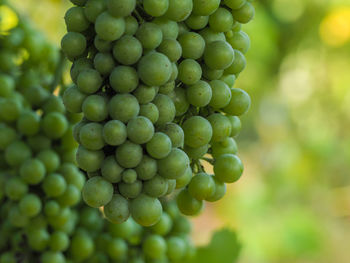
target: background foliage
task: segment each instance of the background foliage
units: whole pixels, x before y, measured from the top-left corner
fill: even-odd
[[[242,244],[242,250],[239,262],[246,263],[304,263],[349,262],[350,226],[349,218],[350,212],[350,137],[348,132],[350,125],[350,3],[346,0],[261,0],[254,3],[257,9],[255,20],[244,28],[250,35],[252,42],[252,47],[248,54],[248,66],[236,84],[240,88],[247,90],[252,96],[253,105],[250,113],[243,118],[243,130],[238,140],[238,144],[246,167],[245,174],[239,182],[230,187],[229,192],[223,200],[208,208],[202,216],[194,220],[195,224],[194,238],[199,245],[207,242],[213,230],[225,226],[237,230],[239,239]],[[58,44],[65,30],[63,16],[69,4],[68,0],[25,0],[11,2],[20,10],[36,22],[37,26],[46,31],[49,38]],[[226,237],[224,231],[216,235],[214,244],[202,250],[202,256],[232,237]],[[235,257],[231,253],[225,257]],[[230,244],[236,243],[235,238]]]

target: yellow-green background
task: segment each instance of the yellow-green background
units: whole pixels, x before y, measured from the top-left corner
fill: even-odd
[[[243,246],[239,263],[350,263],[350,69],[350,0],[261,0],[254,3],[256,7],[256,18],[250,23],[242,28],[250,34],[252,46],[247,56],[248,66],[237,82],[236,87],[246,89],[252,97],[252,107],[249,113],[241,119],[244,127],[238,139],[240,155],[245,165],[245,171],[241,180],[229,187],[227,196],[221,201],[210,205],[199,218],[194,219],[194,238],[199,245],[207,242],[213,230],[226,226],[235,229]],[[13,0],[13,4],[47,33],[48,37],[58,45],[65,30],[63,16],[66,9],[69,5],[68,0]]]

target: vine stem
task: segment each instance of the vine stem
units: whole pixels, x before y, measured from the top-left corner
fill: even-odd
[[[55,88],[63,81],[60,80],[62,80],[64,65],[65,67],[66,58],[62,50],[61,50],[59,54],[60,54],[59,62],[58,63],[55,73],[53,81],[51,85],[50,90],[52,92],[54,92]]]

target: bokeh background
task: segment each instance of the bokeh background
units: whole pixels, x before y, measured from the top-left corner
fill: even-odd
[[[251,37],[252,46],[247,56],[248,66],[237,81],[236,86],[247,90],[252,98],[252,107],[249,113],[242,118],[244,128],[237,139],[240,153],[245,165],[245,173],[241,180],[230,187],[227,195],[223,200],[207,207],[204,213],[194,220],[194,230],[193,237],[198,245],[207,243],[213,231],[226,226],[236,231],[242,247],[239,263],[350,263],[350,58],[350,0],[260,0],[255,2],[256,14],[255,20],[243,28]],[[39,28],[46,32],[47,37],[58,45],[65,31],[63,16],[65,11],[70,6],[68,0],[13,0],[12,4],[24,14],[32,19]]]

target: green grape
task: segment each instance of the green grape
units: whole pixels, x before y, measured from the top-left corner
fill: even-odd
[[[216,142],[212,143],[212,155],[214,158],[218,158],[220,156],[224,154],[236,154],[238,149],[237,150],[237,145],[234,139],[230,137],[226,137],[225,139],[219,142]]]
[[[118,237],[123,239],[128,240],[137,232],[138,227],[141,228],[139,225],[138,226],[130,216],[126,221],[120,224],[109,224],[107,225],[108,229],[108,233],[112,235],[114,237]]]
[[[166,194],[168,189],[168,184],[166,179],[158,175],[156,175],[151,179],[143,182],[143,189],[144,193],[152,197],[160,197]]]
[[[26,194],[26,195],[22,197],[18,204],[20,212],[24,215],[28,217],[33,217],[39,214],[42,208],[42,204],[40,199],[37,195],[33,194]]]
[[[12,142],[16,140],[17,134],[15,130],[11,127],[3,123],[0,123],[0,148],[1,150],[5,150],[7,146],[11,144]]]
[[[74,260],[80,262],[90,257],[94,251],[94,243],[91,237],[85,233],[84,233],[79,232],[74,235],[73,235],[71,239],[70,252]]]
[[[78,204],[81,199],[81,193],[79,189],[76,186],[72,185],[68,185],[64,193],[57,198],[58,203],[59,201],[60,206],[66,207],[67,206],[73,206],[77,204]]]
[[[200,34],[193,32],[189,32],[181,35],[178,40],[181,45],[182,49],[182,56],[183,58],[194,59],[194,60],[198,59],[203,55],[205,47],[205,42],[203,38]]]
[[[50,174],[45,177],[42,184],[42,187],[47,197],[57,197],[63,194],[65,191],[67,187],[67,184],[63,176],[62,175],[53,173],[54,174]]]
[[[48,217],[47,220],[50,225],[51,226],[56,229],[62,228],[62,226],[63,226],[72,219],[72,211],[70,208],[66,207],[61,207],[61,209],[58,215],[52,217]]]
[[[106,3],[105,1],[95,0],[87,0],[86,5],[85,3],[84,13],[87,20],[93,23],[94,23],[99,15],[104,11],[106,7]]]
[[[115,153],[118,164],[125,168],[133,168],[139,165],[142,159],[143,153],[142,147],[138,144],[133,143],[129,141],[126,141],[116,149],[116,153]]]
[[[118,120],[111,120],[106,123],[103,127],[103,131],[102,135],[105,142],[110,145],[115,146],[123,144],[126,140],[127,136],[127,130],[125,124]]]
[[[78,82],[77,81],[78,76],[80,72],[86,69],[90,69],[93,68],[93,62],[91,59],[87,58],[77,58],[73,63],[70,72],[71,77],[74,83]]]
[[[65,17],[64,17],[68,32],[80,32],[84,31],[88,28],[90,23],[89,22],[86,17],[84,13],[84,9],[81,7],[72,7],[66,12]]]
[[[168,9],[169,5],[169,0],[144,0],[143,3],[143,7],[146,12],[147,13],[152,16],[154,17],[158,17],[164,15]]]
[[[131,92],[137,88],[138,84],[138,78],[136,70],[134,68],[127,66],[117,66],[112,72],[110,76],[110,83],[112,87],[116,92],[121,93],[127,93]]]
[[[191,180],[192,176],[192,170],[190,166],[186,169],[186,170],[183,175],[176,179],[176,189],[180,189],[188,185]]]
[[[217,80],[221,78],[223,74],[224,71],[222,70],[218,70],[209,68],[206,64],[203,64],[202,67],[203,77],[209,80]]]
[[[126,35],[121,38],[114,44],[113,51],[113,55],[118,62],[125,65],[130,65],[134,64],[141,58],[143,50],[142,49],[142,45],[140,41],[136,38],[132,36],[128,35]]]
[[[159,91],[157,91],[161,94],[168,95],[175,89],[175,81],[169,81],[169,82],[164,85],[163,84],[160,88],[159,86]]]
[[[108,204],[104,206],[104,213],[107,219],[113,223],[115,223],[120,224],[124,222],[128,219],[130,214],[128,205],[128,201],[122,196],[118,194],[114,194],[111,200]]]
[[[79,170],[77,168],[74,164],[68,163],[63,163],[60,168],[60,171],[63,176],[64,177],[67,184],[71,184],[75,186],[80,190],[82,189],[84,184],[85,184],[85,177],[83,173]]]
[[[182,82],[187,85],[192,85],[196,83],[201,79],[202,73],[202,69],[199,63],[196,61],[192,59],[184,59],[178,66],[178,79]]]
[[[176,116],[180,116],[186,113],[190,105],[187,99],[186,94],[186,90],[180,87],[177,87],[170,95],[172,99],[175,106],[176,112]]]
[[[159,221],[154,225],[148,228],[153,232],[153,233],[157,235],[164,236],[168,234],[171,230],[173,225],[173,222],[171,218],[167,213],[163,212],[161,217]]]
[[[209,20],[209,25],[212,30],[219,32],[225,32],[229,31],[232,28],[234,21],[232,14],[225,8],[218,8],[214,13],[210,15]]]
[[[39,107],[41,107],[43,103],[47,100],[49,96],[49,92],[41,86],[35,85],[36,86],[31,86],[27,88],[23,91],[23,95],[28,102],[32,105]],[[12,110],[11,109],[10,107],[8,110]],[[13,112],[15,110],[13,109],[12,109]],[[12,116],[11,114],[10,117]]]
[[[221,80],[227,84],[229,88],[232,88],[234,85],[236,78],[237,77],[233,74],[227,74],[223,75],[220,79]]]
[[[4,190],[7,197],[12,200],[18,200],[22,198],[28,191],[28,186],[21,178],[17,177],[11,177],[6,180],[6,181]]]
[[[155,97],[157,93],[157,88],[155,87],[151,87],[140,84],[133,93],[133,94],[137,99],[140,104],[146,104],[152,101]]]
[[[159,118],[159,111],[155,104],[151,103],[147,103],[147,104],[140,105],[140,110],[139,115],[147,118],[154,124],[156,123]]]
[[[166,18],[163,16],[163,17],[154,19],[153,22],[154,23],[158,25],[162,31],[163,35],[163,39],[177,39],[179,32],[179,27],[177,22],[176,24],[176,22]]]
[[[138,28],[138,22],[136,18],[132,16],[128,16],[126,17],[125,18],[125,30],[124,34],[127,35],[134,35],[136,32]]]
[[[201,36],[202,36],[206,43],[206,45],[210,44],[211,42],[218,41],[226,41],[225,34],[222,32],[216,32],[211,29],[208,27],[205,28],[199,32]]]
[[[143,155],[142,159],[138,166],[135,169],[137,176],[139,180],[149,180],[155,176],[157,172],[157,161],[151,158],[147,155]]]
[[[148,118],[140,116],[139,116],[130,120],[127,125],[127,135],[129,140],[135,143],[139,144],[143,144],[149,142],[154,136],[154,128],[153,124]]]
[[[200,213],[203,207],[203,202],[202,200],[198,200],[191,196],[187,189],[183,189],[178,195],[176,200],[177,202],[178,207],[182,214],[190,216],[196,215]]]
[[[171,62],[175,62],[179,60],[182,54],[182,48],[180,44],[177,40],[173,39],[163,39],[163,40],[159,46],[157,47],[158,52],[162,53],[168,57]]]
[[[113,156],[108,156],[108,157],[104,159],[101,168],[101,173],[102,177],[111,183],[117,183],[121,181],[122,177],[123,168],[117,163],[115,157]]]
[[[215,190],[215,185],[214,181],[211,176],[205,173],[197,173],[191,180],[188,186],[188,191],[191,196],[198,200],[203,200],[209,197],[214,194]]]
[[[44,179],[46,171],[44,164],[38,159],[28,159],[22,163],[20,167],[19,173],[21,177],[25,182],[29,184],[34,185],[39,183]]]
[[[214,113],[207,117],[207,119],[210,123],[212,127],[213,132],[212,141],[215,142],[219,142],[224,140],[225,139],[230,136],[232,129],[232,128],[231,124],[229,120],[226,116],[219,113]]]
[[[101,124],[92,122],[87,124],[86,124],[80,128],[79,137],[79,141],[86,149],[91,150],[99,150],[103,148],[105,144],[103,137],[103,130],[104,126]]]
[[[213,41],[207,45],[204,54],[204,60],[207,66],[213,69],[218,69],[220,70],[228,68],[232,63],[233,62],[235,57],[235,53],[232,48],[227,42],[221,41]]]
[[[241,176],[243,172],[243,165],[241,161],[236,155],[230,154],[225,154],[216,158],[214,165],[214,171],[216,178],[222,182],[228,183],[232,183],[237,181]]]
[[[67,234],[61,231],[56,231],[51,234],[49,244],[50,249],[54,251],[65,251],[68,247],[70,242],[69,237]]]
[[[167,56],[157,52],[151,52],[141,58],[138,64],[138,73],[140,78],[146,85],[151,86],[159,86],[163,85],[170,79],[172,72],[171,63]]]
[[[188,102],[193,105],[197,107],[203,107],[207,105],[208,105],[211,100],[212,96],[212,90],[209,84],[205,81],[199,80],[198,82],[193,85],[189,86],[186,90],[186,94]]]
[[[42,228],[37,228],[27,232],[30,232],[28,233],[27,234],[29,247],[33,250],[36,251],[44,251],[48,245],[50,240],[50,236],[46,229]]]
[[[221,0],[209,0],[204,2],[200,0],[194,0],[193,3],[193,14],[195,15],[206,16],[210,15],[215,12],[215,11],[220,5]]]
[[[146,49],[152,50],[158,47],[161,43],[163,38],[163,34],[161,28],[156,24],[149,22],[148,22],[141,24],[141,25],[138,29],[135,35],[142,45],[143,48]]]
[[[113,196],[113,188],[112,184],[101,177],[100,176],[96,176],[91,178],[85,183],[82,193],[83,198],[86,203],[90,206],[96,208],[103,206],[109,203],[111,200]]]
[[[43,110],[45,114],[52,112],[59,112],[63,114],[65,113],[65,108],[63,103],[62,98],[55,95],[50,95],[52,96],[49,96],[45,103],[43,105]]]
[[[116,17],[123,17],[127,16],[131,14],[135,8],[136,4],[136,0],[107,0],[107,5],[109,13]]]
[[[239,118],[240,117],[234,116],[227,116],[231,123],[232,130],[231,133],[231,135],[229,136],[233,137],[237,136],[239,133],[241,129],[241,122]]]
[[[94,66],[99,73],[104,76],[105,76],[111,73],[115,66],[115,62],[112,55],[109,53],[97,53],[94,58]]]
[[[204,28],[208,24],[209,18],[208,16],[200,16],[192,14],[186,19],[186,21],[185,22],[188,27],[193,30],[199,30]]]
[[[187,249],[186,244],[182,238],[176,236],[172,236],[167,239],[167,255],[170,260],[175,261],[181,260],[185,255]]]
[[[22,108],[21,105],[18,100],[17,100],[13,98],[0,98],[0,120],[7,122],[11,122],[16,121],[19,117],[21,113]]]
[[[213,178],[215,185],[215,190],[212,195],[208,196],[205,200],[210,202],[214,202],[219,200],[223,198],[226,193],[226,184],[223,182],[219,182],[221,181],[217,180],[216,176],[213,176]]]
[[[10,209],[8,213],[8,219],[12,226],[16,227],[20,227],[22,228],[28,225],[29,222],[29,218],[22,213],[17,205],[13,205]]]
[[[227,41],[232,47],[234,49],[238,50],[244,54],[249,50],[250,46],[250,41],[249,37],[246,33],[242,31],[237,31],[239,32],[234,32],[230,33],[229,37],[227,37]]]
[[[156,132],[151,139],[146,145],[146,149],[148,154],[152,157],[156,159],[162,159],[166,157],[170,152],[172,148],[172,146],[170,138],[165,134],[161,132]]]
[[[120,238],[113,238],[109,243],[107,248],[107,252],[110,258],[114,260],[124,260],[127,255],[128,247],[127,242]]]
[[[142,190],[142,182],[137,180],[138,181],[136,181],[132,183],[128,183],[120,182],[118,185],[118,189],[121,195],[125,197],[126,198],[135,198],[140,195],[140,194]]]
[[[168,123],[160,127],[159,131],[163,132],[164,133],[169,136],[170,139],[174,148],[181,147],[183,147],[184,143],[184,133],[182,127],[175,123]]]
[[[152,259],[159,259],[163,257],[166,253],[167,249],[167,244],[165,240],[162,236],[153,234],[146,237],[142,244],[142,250],[144,254],[148,257]]]
[[[245,69],[246,65],[246,60],[244,55],[238,50],[234,50],[235,55],[234,56],[235,58],[232,64],[226,69],[224,73],[227,74],[233,74],[237,75],[243,71]]]
[[[94,45],[96,49],[100,52],[105,53],[110,52],[112,50],[112,46],[113,42],[104,40],[98,37],[98,35],[96,35],[94,39]]]
[[[232,97],[229,103],[223,110],[226,113],[235,116],[240,116],[244,114],[249,110],[251,102],[250,95],[249,97],[248,93],[241,89],[233,88],[231,89]]]
[[[60,211],[60,207],[57,201],[51,200],[45,202],[43,211],[46,216],[51,217],[58,215],[58,214]]]
[[[70,58],[76,58],[83,54],[86,48],[87,44],[86,38],[82,34],[74,32],[69,32],[62,38],[61,45],[62,49],[65,54]]]
[[[108,115],[107,99],[105,97],[98,95],[88,95],[90,96],[86,97],[82,105],[82,110],[84,114],[84,117],[89,120],[98,122],[106,119]]]
[[[109,114],[113,119],[126,123],[130,120],[138,115],[140,108],[139,104],[135,96],[134,96],[130,94],[118,94],[116,95],[110,99],[108,106]]]
[[[87,172],[94,172],[101,168],[103,159],[104,159],[104,152],[100,150],[99,151],[89,150],[83,147],[84,146],[79,146],[76,155],[76,160],[78,164],[79,167],[83,170]]]
[[[158,109],[159,113],[159,117],[156,123],[155,123],[158,127],[174,120],[176,112],[175,106],[173,102],[169,96],[161,94],[157,94],[155,98],[152,103],[156,105]]]
[[[247,1],[244,5],[237,9],[232,10],[232,14],[235,20],[239,22],[240,23],[245,24],[247,23],[253,19],[255,15],[255,11],[254,7],[251,3]]]
[[[225,6],[226,4],[229,8],[234,9],[238,9],[242,7],[246,2],[248,0],[224,0]]]
[[[185,152],[179,149],[175,148],[173,148],[168,156],[162,159],[158,160],[158,173],[165,178],[170,179],[176,179],[183,175],[185,173],[188,166],[190,162],[188,157]]]
[[[184,21],[191,13],[193,6],[193,4],[192,0],[185,0],[181,1],[173,0],[169,0],[169,6],[164,16],[169,19],[177,22]]]
[[[187,217],[179,216],[174,220],[174,222],[172,232],[172,234],[182,235],[185,234],[189,234],[191,231],[192,225],[188,218]]]
[[[8,97],[11,95],[15,88],[15,82],[13,78],[6,74],[0,73],[0,97]]]
[[[68,128],[68,122],[66,118],[63,114],[56,112],[51,112],[44,116],[44,117],[41,124],[44,132],[46,136],[52,139],[57,139],[63,136],[67,130]]]
[[[200,116],[193,116],[188,119],[184,122],[182,127],[184,131],[185,137],[185,144],[191,147],[196,148],[200,147],[209,143],[212,137],[213,133],[213,131],[209,121]]]
[[[82,93],[88,94],[92,94],[97,92],[100,88],[102,84],[102,78],[98,71],[97,71],[93,69],[85,69],[79,73],[77,80],[77,85],[79,89]]]
[[[5,253],[1,254],[0,259],[0,263],[14,263],[18,262],[16,260],[15,254],[12,252],[3,252]]]
[[[34,135],[39,132],[40,126],[40,119],[39,115],[34,112],[30,111],[26,111],[22,112],[17,121],[17,130],[21,133],[25,135],[30,136]]]
[[[41,256],[41,262],[44,263],[64,263],[66,262],[65,258],[63,254],[59,252],[45,251]]]
[[[209,81],[210,88],[211,86],[212,93],[211,102],[210,100],[209,106],[213,107],[214,109],[218,109],[223,108],[229,104],[232,96],[231,91],[228,85],[224,82],[220,80],[214,80],[210,82]]]
[[[106,41],[114,41],[118,39],[124,34],[125,30],[125,20],[121,17],[114,17],[107,12],[103,12],[96,18],[95,25],[95,30],[99,38]]]
[[[104,225],[103,221],[100,220],[101,216],[101,211],[97,210],[99,209],[95,209],[88,207],[84,207],[80,212],[79,225],[90,231],[101,231]]]
[[[131,201],[130,207],[130,211],[133,218],[136,222],[143,226],[151,226],[155,224],[160,220],[162,213],[162,206],[159,200],[155,198],[153,198],[143,194],[141,194],[136,198]]]
[[[135,170],[133,169],[127,169],[122,172],[122,179],[124,183],[131,184],[135,182],[137,178],[137,174]]]
[[[197,160],[204,156],[208,151],[209,146],[208,144],[197,148],[193,148],[186,145],[184,148],[184,150],[188,156],[188,157],[192,159]]]

